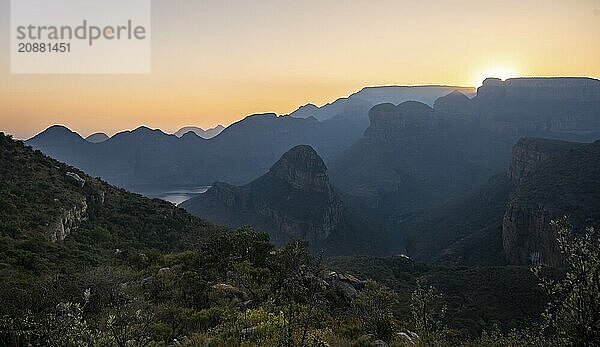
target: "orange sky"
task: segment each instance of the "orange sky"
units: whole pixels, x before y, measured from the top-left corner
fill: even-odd
[[[184,125],[212,126],[220,123],[226,125],[251,113],[271,111],[286,114],[308,101],[319,105],[371,85],[400,84],[430,84],[477,85],[485,75],[516,76],[581,76],[600,77],[600,0],[530,1],[486,1],[464,0],[447,1],[353,0],[228,1],[154,0],[152,24],[152,73],[145,75],[10,75],[9,48],[9,0],[0,0],[0,85],[0,130],[24,139],[53,124],[64,124],[84,135],[97,131],[114,132],[143,125],[173,131]]]

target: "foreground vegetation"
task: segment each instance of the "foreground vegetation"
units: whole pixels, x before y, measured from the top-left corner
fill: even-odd
[[[0,342],[4,345],[105,345],[128,346],[165,345],[234,345],[251,346],[306,345],[315,346],[338,345],[357,346],[387,343],[391,345],[464,345],[483,346],[562,345],[593,346],[600,342],[599,295],[598,234],[592,230],[578,239],[561,231],[561,243],[567,262],[567,273],[558,280],[550,280],[544,268],[535,269],[550,299],[539,323],[506,331],[499,326],[485,331],[479,336],[465,336],[449,327],[447,296],[436,288],[418,281],[409,299],[410,316],[399,315],[398,305],[402,303],[397,292],[375,281],[355,282],[356,292],[334,280],[299,241],[275,251],[265,235],[244,227],[231,235],[223,235],[197,251],[167,254],[153,253],[135,256],[69,276],[61,275],[20,288],[26,292],[18,306],[4,305],[0,329]]]

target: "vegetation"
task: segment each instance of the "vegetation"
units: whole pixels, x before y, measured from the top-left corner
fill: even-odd
[[[561,276],[550,269],[539,268],[535,272],[544,282],[542,289],[529,269],[517,267],[445,267],[420,265],[404,257],[349,257],[323,260],[311,254],[304,242],[294,242],[276,249],[266,235],[246,227],[231,232],[202,221],[169,204],[125,192],[46,157],[4,136],[0,136],[0,240],[0,346],[164,346],[168,345],[211,346],[276,346],[461,345],[474,346],[597,345],[600,328],[598,323],[599,271],[598,236],[593,230],[575,237],[563,230],[559,243],[565,255],[566,275]],[[64,240],[53,238],[58,222],[70,227]],[[67,173],[75,173],[85,180],[83,187],[70,179]],[[81,218],[65,217],[66,212],[86,209]]]

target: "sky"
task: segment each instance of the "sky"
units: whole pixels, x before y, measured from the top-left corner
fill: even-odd
[[[149,74],[91,75],[32,75],[10,74],[9,35],[10,0],[0,0],[0,131],[25,139],[54,124],[63,124],[85,136],[97,131],[110,134],[144,125],[170,132],[187,125],[209,127],[219,124],[227,125],[253,113],[270,112],[285,114],[308,102],[321,105],[352,93],[366,86],[439,84],[477,87],[485,77],[546,76],[577,76],[600,77],[600,0],[515,0],[495,1],[455,0],[451,1],[415,0],[294,0],[152,0],[152,68]]]

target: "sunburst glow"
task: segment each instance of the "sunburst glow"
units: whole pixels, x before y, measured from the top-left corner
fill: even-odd
[[[476,80],[473,83],[474,86],[480,86],[485,79],[489,77],[499,78],[503,80],[510,78],[517,77],[518,73],[514,68],[505,66],[498,66],[487,69],[477,76]]]

